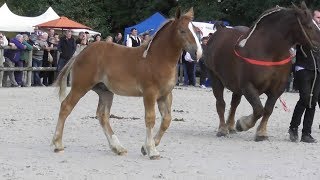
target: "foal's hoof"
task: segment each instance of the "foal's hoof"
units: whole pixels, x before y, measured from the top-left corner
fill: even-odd
[[[145,157],[147,154],[147,152],[145,148],[144,147],[143,145],[141,148],[141,152]]]
[[[153,155],[155,156],[150,156],[150,160],[159,160],[160,159],[160,155]]]
[[[114,148],[112,148],[112,151],[116,154],[122,156],[127,154],[127,150],[123,148],[118,148],[120,149]]]
[[[235,129],[230,129],[229,132],[229,134],[236,134],[237,133]]]
[[[63,153],[64,151],[63,147],[62,149],[60,148],[55,148],[54,151],[56,153]]]
[[[268,136],[256,136],[255,139],[256,143],[257,142],[268,140]]]
[[[224,132],[220,132],[220,131],[215,135],[218,137],[226,137],[227,135],[228,134]]]
[[[236,123],[236,130],[240,132],[244,130],[243,129],[241,125],[239,119]]]

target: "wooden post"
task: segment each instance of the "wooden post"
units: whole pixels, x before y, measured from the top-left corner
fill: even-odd
[[[0,67],[3,67],[4,58],[3,54],[4,56],[4,49],[0,49]],[[4,72],[2,71],[0,71],[0,87],[2,87],[3,76]]]
[[[31,86],[32,76],[32,71],[27,71],[27,87],[30,87]],[[32,51],[33,50],[29,51],[28,58],[28,63],[27,67],[32,67]]]

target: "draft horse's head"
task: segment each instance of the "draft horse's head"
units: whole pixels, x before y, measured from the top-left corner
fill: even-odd
[[[202,54],[202,48],[200,44],[199,40],[196,34],[195,29],[192,23],[193,18],[194,14],[193,9],[192,7],[186,14],[182,15],[181,16],[181,11],[179,7],[176,12],[175,21],[177,27],[174,33],[175,33],[175,37],[177,37],[184,51],[185,50],[186,51],[191,55],[192,59],[197,60],[201,58]]]
[[[319,50],[320,46],[320,30],[319,26],[313,19],[313,15],[309,9],[307,7],[304,1],[300,4],[300,8],[293,4],[293,8],[298,21],[299,31],[300,32],[297,38],[300,44],[303,45],[308,46],[313,49],[315,50]]]

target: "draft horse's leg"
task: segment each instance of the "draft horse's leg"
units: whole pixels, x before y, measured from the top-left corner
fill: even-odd
[[[219,127],[217,135],[218,137],[225,136],[228,134],[228,130],[227,126],[225,122],[225,116],[224,118],[225,110],[225,103],[223,95],[224,87],[222,83],[218,77],[211,71],[209,71],[209,74],[211,78],[212,86],[213,93],[216,99],[216,107],[218,115],[220,120]]]
[[[170,125],[172,117],[171,116],[172,95],[172,92],[171,92],[167,95],[162,97],[157,100],[158,106],[158,108],[162,117],[162,121],[159,130],[154,138],[155,142],[155,145],[158,146],[160,142],[163,135],[167,129]]]
[[[75,106],[78,102],[88,91],[89,90],[84,90],[80,88],[76,88],[72,87],[71,90],[67,96],[62,102],[60,108],[59,116],[58,121],[56,127],[55,135],[54,136],[52,142],[55,147],[54,152],[60,152],[64,150],[64,147],[62,143],[62,139],[63,131],[65,123],[66,118],[67,118]]]
[[[102,83],[99,83],[93,87],[93,89],[99,96],[99,101],[96,114],[99,120],[101,127],[102,127],[105,134],[109,143],[110,149],[115,153],[119,155],[123,155],[127,153],[127,151],[120,143],[117,137],[114,133],[111,127],[109,120],[110,114],[110,110],[112,105],[113,99],[114,94],[108,90],[106,86]]]
[[[160,155],[155,146],[155,142],[153,136],[153,131],[155,123],[155,107],[156,97],[154,93],[150,92],[145,92],[143,98],[145,110],[145,114],[146,134],[146,139],[145,144],[146,145],[142,146],[141,151],[143,155],[148,155],[150,159],[159,159],[160,157]]]
[[[236,133],[235,126],[235,113],[238,106],[240,104],[241,98],[242,95],[237,93],[233,93],[232,96],[231,107],[229,113],[229,114],[227,122],[228,129],[230,134],[232,134]]]
[[[267,126],[268,120],[273,111],[274,107],[276,102],[279,97],[280,96],[276,96],[273,94],[267,94],[268,98],[265,105],[264,109],[264,113],[261,121],[257,129],[256,135],[255,137],[255,141],[261,141],[266,140],[268,139],[267,132]]]
[[[264,111],[263,106],[260,100],[258,91],[252,84],[248,84],[244,90],[243,89],[243,94],[251,105],[253,109],[253,114],[250,114],[252,115],[242,117],[237,121],[236,128],[239,131],[246,131],[253,127],[258,119],[262,116]]]

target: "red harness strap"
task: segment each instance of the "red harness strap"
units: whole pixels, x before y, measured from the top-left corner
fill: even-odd
[[[234,48],[234,52],[236,56],[242,59],[251,64],[262,66],[275,66],[282,65],[286,64],[290,62],[293,56],[291,55],[287,58],[283,60],[275,62],[266,61],[262,60],[257,60],[248,58],[241,56]]]

